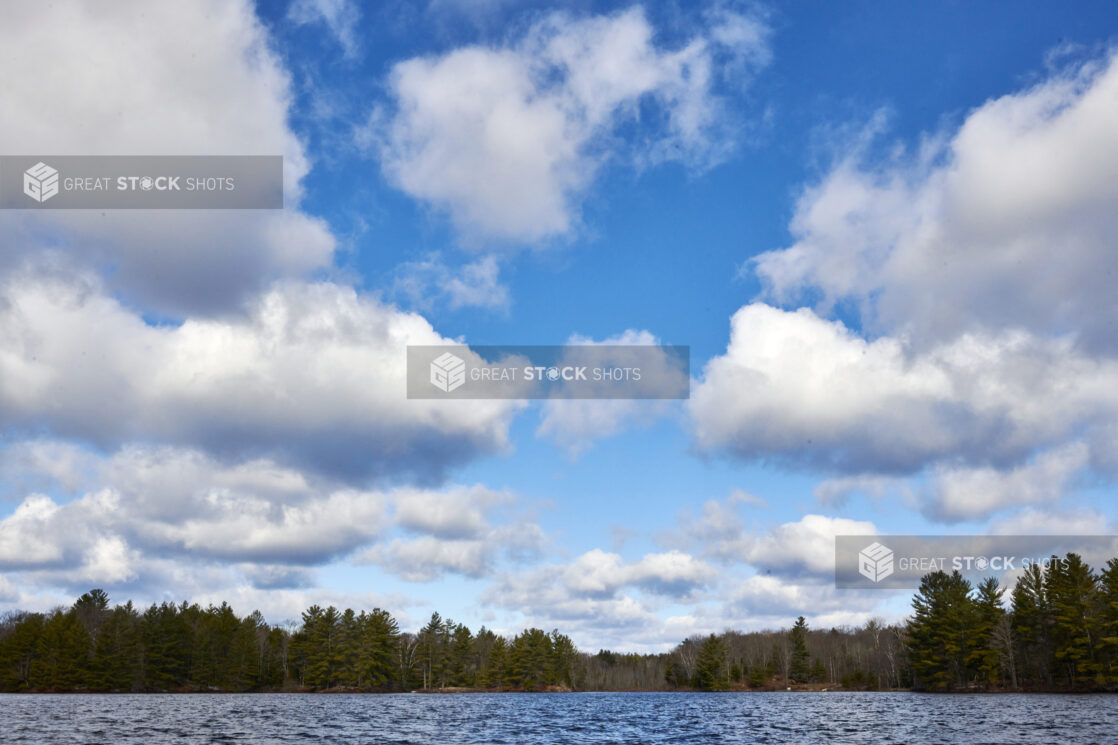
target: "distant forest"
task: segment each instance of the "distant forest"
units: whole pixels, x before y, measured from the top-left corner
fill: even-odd
[[[1118,558],[1097,574],[1074,553],[1044,569],[1032,566],[1014,587],[1007,611],[1003,606],[1004,590],[993,577],[974,587],[957,573],[937,572],[924,576],[905,625],[885,625],[872,620],[861,628],[809,629],[802,616],[791,629],[745,633],[734,631],[687,639],[667,654],[580,652],[565,634],[532,628],[508,638],[483,627],[475,632],[436,613],[418,632],[402,632],[389,612],[312,607],[303,612],[300,626],[269,626],[259,612],[239,618],[229,606],[163,603],[141,610],[128,603],[112,606],[106,592],[92,589],[69,607],[46,613],[12,612],[0,619],[0,691],[395,691],[465,689],[533,691],[846,689],[987,690],[1118,690]]]

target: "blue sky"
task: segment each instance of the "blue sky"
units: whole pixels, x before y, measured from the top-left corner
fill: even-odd
[[[123,5],[98,18],[76,3],[2,11],[4,109],[42,112],[0,124],[9,153],[283,153],[288,207],[277,215],[8,213],[0,221],[0,428],[0,608],[47,608],[95,585],[117,598],[227,600],[280,622],[312,602],[387,607],[414,627],[431,611],[512,632],[526,625],[566,628],[581,645],[658,650],[696,632],[784,625],[801,613],[818,626],[903,615],[904,595],[834,591],[828,559],[834,533],[1114,532],[1117,408],[1113,238],[1118,156],[1118,10],[1106,4],[1008,3],[555,4],[452,0],[367,6],[347,0],[196,4],[139,15]],[[628,331],[691,347],[692,400],[677,404],[594,402],[575,405],[402,401],[399,369],[406,343],[542,344],[619,339]],[[36,69],[31,43],[57,38],[58,56]]]

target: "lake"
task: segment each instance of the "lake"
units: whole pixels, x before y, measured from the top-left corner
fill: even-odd
[[[600,744],[713,745],[720,743],[903,743],[911,745],[938,743],[1059,743],[1065,745],[1118,742],[1118,695],[929,695],[910,693],[578,693],[574,694],[354,695],[290,694],[0,695],[0,738],[5,745],[206,743],[269,745],[275,743],[462,745]]]

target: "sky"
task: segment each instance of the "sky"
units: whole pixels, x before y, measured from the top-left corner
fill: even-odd
[[[6,154],[283,155],[285,208],[277,211],[0,211],[0,610],[47,610],[99,586],[115,600],[223,602],[283,624],[312,604],[387,609],[413,630],[434,610],[477,629],[560,628],[585,649],[665,650],[694,633],[784,627],[799,615],[821,628],[903,617],[908,593],[834,589],[834,534],[1115,533],[1118,462],[1118,251],[1118,7],[1103,3],[544,3],[497,0],[91,3],[63,0],[0,7],[0,138]],[[419,401],[403,395],[407,344],[552,344],[638,340],[690,346],[692,395],[685,401]]]

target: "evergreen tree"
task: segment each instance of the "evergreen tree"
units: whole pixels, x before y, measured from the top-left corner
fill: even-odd
[[[515,637],[509,650],[507,677],[514,686],[527,690],[538,690],[553,683],[552,672],[552,639],[546,632],[532,627]]]
[[[1077,554],[1068,553],[1065,558],[1051,562],[1046,578],[1052,613],[1051,633],[1053,658],[1062,679],[1070,687],[1080,687],[1101,681],[1101,669],[1096,658],[1096,649],[1099,633],[1097,578]]]
[[[502,689],[508,687],[509,683],[508,671],[509,647],[507,640],[503,637],[497,636],[494,639],[489,653],[482,685],[493,688]]]
[[[1098,591],[1100,669],[1104,682],[1108,684],[1118,683],[1118,558],[1111,558],[1099,576]]]
[[[418,659],[422,673],[422,684],[424,688],[445,687],[445,662],[444,621],[436,611],[431,617],[428,623],[418,634]]]
[[[1039,564],[1034,563],[1029,565],[1018,580],[1012,593],[1011,610],[1013,618],[1012,631],[1018,647],[1019,668],[1024,678],[1034,683],[1048,687],[1052,687],[1052,652],[1050,639],[1053,617],[1044,575]]]
[[[139,616],[130,602],[113,609],[100,626],[94,645],[91,682],[94,689],[108,691],[133,691],[139,688],[138,672],[141,661],[141,644],[139,626]]]
[[[974,644],[974,604],[970,597],[971,585],[957,570],[950,575],[940,571],[923,576],[917,593],[912,602],[914,613],[908,628],[908,649],[917,687],[935,690],[945,690],[964,686],[972,676],[968,664]]]
[[[694,686],[700,690],[715,691],[727,690],[728,686],[725,661],[726,657],[725,647],[721,639],[712,634],[702,643],[697,658]]]
[[[65,691],[88,687],[89,681],[91,642],[89,635],[72,608],[68,611],[57,611],[50,616],[44,625],[37,644],[36,663],[32,671],[31,686],[38,689]]]
[[[809,655],[806,643],[807,633],[807,626],[804,616],[799,616],[789,634],[791,646],[790,678],[801,683],[809,678]]]
[[[1005,612],[1002,606],[1003,591],[996,578],[991,577],[984,580],[976,589],[973,640],[970,657],[968,661],[969,668],[976,672],[979,679],[986,685],[992,685],[1000,681],[1002,666],[1002,652],[997,641],[996,634]]]
[[[387,611],[378,608],[362,616],[363,628],[361,663],[362,667],[361,686],[380,689],[387,689],[393,680],[399,631],[398,624]]]

